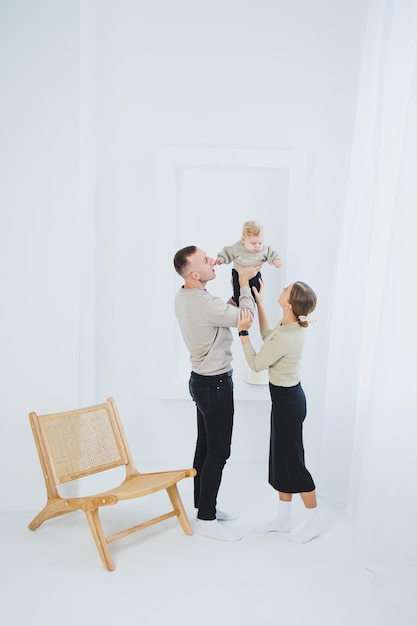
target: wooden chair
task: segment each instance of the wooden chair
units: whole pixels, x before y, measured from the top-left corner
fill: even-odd
[[[34,530],[47,520],[77,510],[83,511],[86,516],[103,564],[109,571],[114,570],[114,564],[109,549],[108,544],[118,539],[174,516],[176,516],[184,532],[189,536],[193,533],[177,488],[177,483],[184,478],[193,477],[196,473],[195,469],[187,469],[147,473],[139,473],[135,466],[128,447],[114,400],[110,398],[105,403],[70,411],[44,415],[31,412],[29,416],[45,480],[47,493],[47,504],[29,525],[29,529]],[[99,508],[115,504],[122,500],[142,497],[164,489],[167,491],[172,507],[168,512],[106,537],[99,516]],[[125,465],[126,477],[120,485],[103,492],[88,496],[64,498],[58,492],[58,485],[64,483]]]

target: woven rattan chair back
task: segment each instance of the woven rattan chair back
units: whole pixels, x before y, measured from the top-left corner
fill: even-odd
[[[39,440],[45,443],[45,451],[41,448],[44,461],[50,464],[51,470],[50,474],[54,483],[59,484],[123,465],[128,465],[131,460],[119,422],[111,404],[103,404],[83,409],[42,416],[29,414],[35,434],[39,432]]]

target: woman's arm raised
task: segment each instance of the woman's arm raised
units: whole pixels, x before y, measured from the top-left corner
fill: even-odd
[[[263,280],[260,278],[260,287],[259,292],[254,286],[252,289],[256,303],[257,303],[258,315],[259,326],[260,330],[269,326],[269,321],[263,304],[264,284]]]

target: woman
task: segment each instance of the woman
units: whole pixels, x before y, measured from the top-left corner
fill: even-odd
[[[305,283],[297,281],[284,288],[278,300],[283,312],[282,320],[275,328],[271,328],[263,304],[264,283],[261,279],[259,291],[253,289],[258,308],[258,316],[261,335],[264,343],[257,354],[250,342],[248,330],[254,320],[248,311],[241,310],[237,327],[246,359],[251,369],[256,372],[269,368],[269,385],[272,405],[271,410],[270,454],[269,459],[269,482],[279,495],[278,514],[272,521],[255,529],[256,532],[291,532],[290,512],[293,493],[299,493],[305,506],[307,517],[306,524],[299,530],[290,535],[290,541],[297,543],[306,543],[319,535],[321,526],[318,514],[315,484],[309,472],[305,466],[302,433],[302,425],[306,415],[306,398],[300,382],[303,348],[310,320],[309,316],[315,308],[317,299],[313,290]]]

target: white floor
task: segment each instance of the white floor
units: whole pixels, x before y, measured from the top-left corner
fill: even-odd
[[[343,506],[318,499],[325,530],[322,536],[305,545],[290,544],[286,535],[274,533],[259,535],[252,532],[252,527],[270,516],[275,509],[275,494],[266,482],[266,468],[258,466],[236,466],[230,463],[225,470],[219,506],[239,513],[239,519],[228,523],[245,536],[240,542],[226,543],[197,536],[185,536],[174,518],[111,544],[116,570],[110,573],[102,566],[86,521],[80,512],[47,522],[33,533],[26,526],[38,511],[0,514],[2,559],[0,610],[1,621],[6,626],[60,626],[121,624],[125,626],[151,626],[165,624],[188,626],[417,626],[417,568],[389,567],[386,575],[374,574],[356,565],[352,558],[353,523],[345,513]],[[157,514],[166,500],[166,494],[156,494],[141,501],[125,503],[106,509],[103,522],[108,532],[119,530],[116,519],[129,523],[138,504],[150,516]],[[192,479],[179,484],[181,496],[193,522]],[[293,508],[294,527],[302,523],[303,511],[298,501]]]

